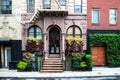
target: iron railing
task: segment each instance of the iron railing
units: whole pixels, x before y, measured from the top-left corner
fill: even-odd
[[[61,52],[62,61],[63,65],[63,70],[65,70],[65,52]]]

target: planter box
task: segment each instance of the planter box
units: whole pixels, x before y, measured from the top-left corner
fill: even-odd
[[[92,71],[92,68],[89,68],[86,66],[83,67],[79,65],[84,62],[87,63],[83,60],[79,59],[72,59],[72,70],[75,71]],[[83,65],[85,65],[84,63]],[[87,64],[86,63],[86,65],[87,65]]]
[[[80,64],[81,60],[79,59],[72,59],[71,63],[72,61],[72,70],[75,71],[80,70]]]
[[[65,66],[65,70],[68,71],[72,71],[72,62],[71,61],[72,57],[70,56],[66,58]]]

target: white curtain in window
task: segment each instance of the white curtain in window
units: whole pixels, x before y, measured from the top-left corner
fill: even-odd
[[[43,0],[43,8],[46,9],[50,9],[50,6],[51,0]]]
[[[75,5],[81,5],[81,0],[75,0]]]
[[[92,23],[97,23],[95,24],[99,23],[99,10],[97,9],[93,9],[92,12]]]
[[[110,12],[110,16],[109,23],[112,24],[116,24],[117,20],[116,19],[117,14],[115,13],[117,12],[116,9],[111,9]]]
[[[67,0],[59,0],[59,4],[61,5],[65,5],[67,3],[65,1]]]
[[[30,28],[28,32],[28,35],[31,40],[33,38],[42,39],[42,29],[41,31],[40,27],[36,26],[34,26]]]
[[[59,6],[60,4],[61,9],[66,9],[66,0],[58,0],[59,2]]]
[[[70,27],[67,32],[67,34],[73,34],[73,29],[74,28]]]
[[[76,34],[80,34],[80,29],[77,27],[75,27],[75,32]]]
[[[82,11],[82,0],[73,0],[75,1],[74,4],[74,12],[77,13],[81,13]]]
[[[27,12],[34,12],[35,6],[35,0],[27,0]]]
[[[43,0],[44,4],[50,4],[50,0]]]
[[[34,38],[34,28],[33,27],[29,29],[29,37],[30,39]]]
[[[73,37],[73,36],[77,37],[81,37],[81,32],[80,28],[74,25],[70,27],[69,27],[67,31],[67,37]],[[74,28],[73,29],[73,27],[74,27]]]
[[[38,39],[42,39],[42,32],[40,28],[38,26],[36,29],[36,38]]]

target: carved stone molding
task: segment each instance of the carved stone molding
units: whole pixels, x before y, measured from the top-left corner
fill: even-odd
[[[9,26],[9,22],[2,22],[2,26],[0,27],[1,37],[4,39],[17,39],[16,33],[17,35],[17,30],[11,26]]]

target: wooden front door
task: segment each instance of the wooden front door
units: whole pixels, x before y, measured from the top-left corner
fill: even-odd
[[[106,51],[105,47],[92,47],[92,53],[93,65],[97,66],[100,65],[101,65],[101,66],[106,64],[106,56],[105,55]]]
[[[49,53],[52,54],[59,54],[60,52],[60,32],[58,28],[53,27],[53,28],[50,29],[49,34]]]

